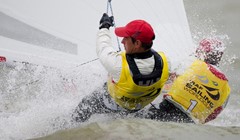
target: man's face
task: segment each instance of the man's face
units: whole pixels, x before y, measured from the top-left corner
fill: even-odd
[[[132,54],[137,52],[137,47],[138,49],[137,44],[137,43],[132,41],[131,37],[124,37],[121,42],[124,46],[126,53],[127,54]]]

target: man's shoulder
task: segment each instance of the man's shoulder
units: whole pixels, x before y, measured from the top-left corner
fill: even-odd
[[[213,65],[209,64],[207,64],[209,68],[210,71],[217,77],[223,80],[229,81],[228,80],[224,73],[217,67]]]

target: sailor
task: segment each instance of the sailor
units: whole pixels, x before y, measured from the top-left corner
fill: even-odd
[[[164,52],[157,52],[152,48],[155,37],[155,34],[153,29],[149,23],[143,20],[133,20],[123,27],[118,27],[114,30],[116,35],[123,38],[121,42],[124,46],[125,50],[124,52],[119,52],[114,49],[111,42],[112,40],[109,28],[113,26],[113,17],[109,17],[105,12],[100,21],[99,31],[97,35],[97,43],[96,51],[101,63],[108,73],[108,80],[104,90],[99,90],[86,97],[80,102],[73,115],[73,118],[77,121],[82,122],[88,120],[91,115],[97,113],[113,113],[126,114],[138,111],[153,101],[161,92],[162,87],[169,77],[169,64]]]
[[[187,70],[181,75],[177,77],[169,91],[166,95],[165,94],[161,103],[153,105],[140,114],[136,114],[139,116],[143,115],[145,119],[146,118],[154,119],[164,121],[169,121],[191,123],[199,123],[203,124],[215,119],[220,112],[224,109],[229,99],[230,89],[227,78],[224,73],[220,71],[218,67],[222,57],[225,48],[222,42],[214,38],[204,39],[200,42],[199,46],[196,50],[196,59]]]

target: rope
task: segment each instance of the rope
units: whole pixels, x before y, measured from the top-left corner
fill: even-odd
[[[100,58],[95,58],[95,59],[85,62],[76,66],[76,67],[80,67],[81,66],[95,61],[99,59]]]
[[[108,0],[107,3],[107,9],[106,11],[107,15],[110,7],[111,15],[114,17],[112,5],[111,4],[111,0]],[[116,36],[118,47],[118,52],[122,51],[121,50],[119,40],[120,39]],[[116,25],[115,20],[113,17],[113,21],[114,27],[116,30]]]
[[[107,6],[106,13],[108,14],[110,8],[111,14],[113,17],[113,11],[111,3],[112,0],[107,0]],[[95,61],[99,59],[100,58],[95,58],[95,59],[85,62],[76,66],[76,67],[80,67],[81,66]],[[120,38],[116,37],[118,45],[118,50],[119,48],[118,52],[121,51],[119,40],[119,39]],[[116,27],[115,20],[113,18],[114,22],[113,20],[114,26],[115,29]]]

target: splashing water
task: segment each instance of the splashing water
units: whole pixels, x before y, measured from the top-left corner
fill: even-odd
[[[0,97],[1,101],[0,106],[0,139],[16,138],[23,139],[47,134],[60,129],[70,127],[71,114],[82,97],[90,93],[98,87],[102,85],[106,76],[104,69],[96,62],[91,65],[76,68],[69,70],[61,70],[39,66],[33,66],[29,64],[20,63],[8,64],[1,64],[1,90]]]
[[[0,139],[23,139],[43,136],[54,132],[58,130],[75,127],[76,124],[71,124],[71,114],[79,102],[85,95],[89,94],[98,88],[101,88],[103,84],[106,80],[107,74],[103,67],[97,61],[83,66],[64,70],[49,68],[41,66],[35,66],[28,64],[21,63],[1,64],[1,92],[0,97],[1,101],[0,106]],[[237,99],[240,95],[233,94],[230,99],[229,104],[220,116],[215,120],[209,123],[210,125],[219,126],[240,126],[240,122],[239,118],[240,110],[238,107],[240,103]],[[90,122],[107,120],[106,116],[101,116],[101,115],[96,118],[91,119]],[[235,62],[227,64],[230,66]]]

